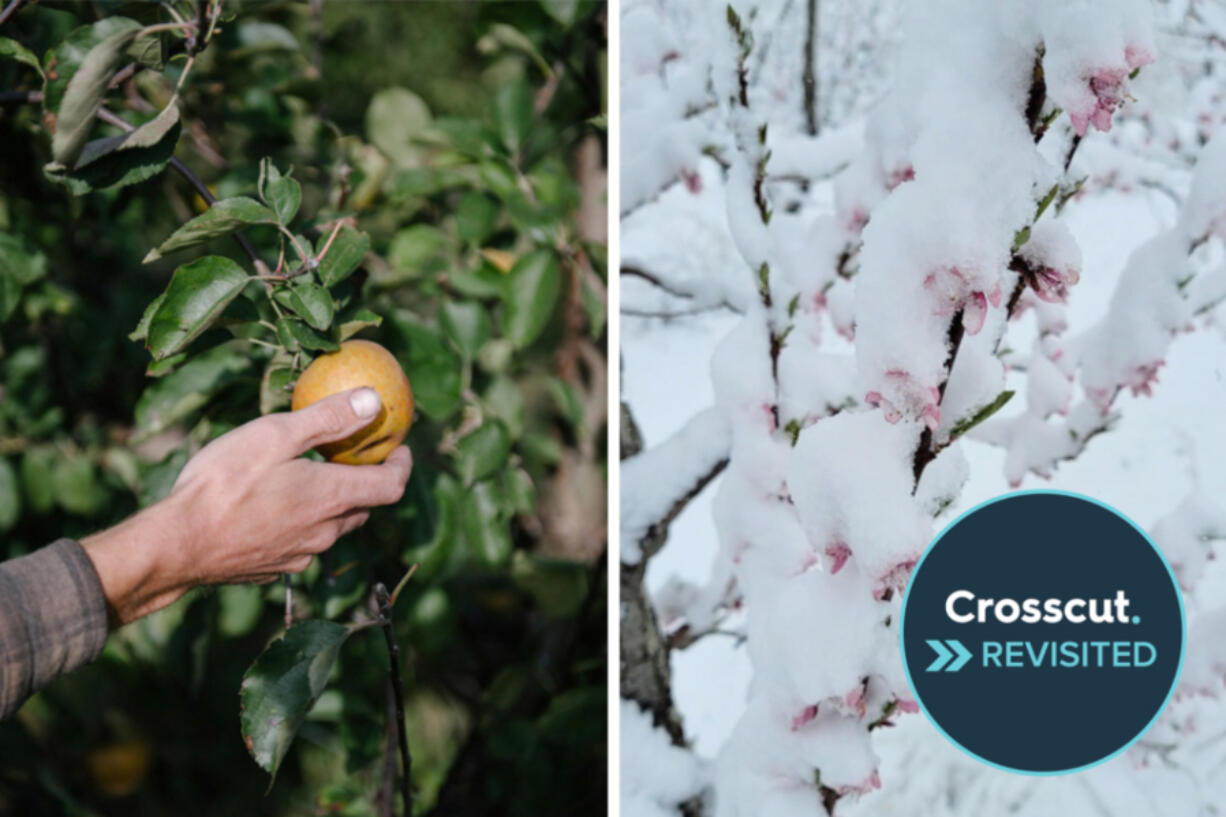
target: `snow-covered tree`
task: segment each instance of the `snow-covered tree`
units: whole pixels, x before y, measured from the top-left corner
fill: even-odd
[[[902,802],[896,813],[932,814],[952,802],[1046,804],[1038,789],[1005,785],[1000,774],[951,760],[942,782],[891,779],[878,760],[876,736],[917,710],[901,670],[897,626],[901,593],[921,552],[960,501],[973,465],[967,451],[999,446],[1008,484],[1052,475],[1063,462],[1093,456],[1092,442],[1117,425],[1123,401],[1152,394],[1171,346],[1188,330],[1220,323],[1226,290],[1226,139],[1221,81],[1226,10],[1219,2],[1150,3],[1145,0],[936,0],[900,16],[893,3],[736,2],[726,8],[662,1],[627,5],[623,12],[623,314],[678,321],[716,309],[738,317],[710,356],[714,402],[664,441],[643,450],[627,406],[622,437],[634,439],[622,469],[623,695],[623,753],[638,757],[623,778],[623,802],[725,817],[794,817]],[[746,698],[724,701],[739,717],[713,764],[687,766],[686,783],[654,797],[643,718],[666,730],[669,761],[687,748],[687,733],[669,684],[670,653],[721,632],[743,643],[753,671]],[[1226,663],[1226,608],[1215,608],[1212,594],[1192,604],[1188,670],[1178,700],[1131,759],[1170,763],[1186,750],[1191,720],[1226,717],[1201,699],[1221,694]],[[1120,270],[1089,269],[1064,215],[1070,203],[1108,190],[1157,197],[1168,210],[1162,229],[1137,245]],[[1226,503],[1199,488],[1151,529],[1192,599],[1226,531]],[[712,481],[717,553],[705,584],[672,579],[652,595],[643,584],[649,560],[668,544],[670,526]],[[1098,317],[1078,324],[1066,303],[1092,276]],[[946,762],[928,754],[911,764]]]

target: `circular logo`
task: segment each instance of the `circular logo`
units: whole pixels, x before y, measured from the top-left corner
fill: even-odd
[[[1126,749],[1157,719],[1172,694],[1183,658],[1185,627],[1182,599],[1170,567],[1146,534],[1122,514],[1088,497],[1053,491],[1030,491],[1007,495],[978,506],[957,519],[930,545],[913,572],[903,602],[900,630],[904,669],[922,710],[944,735],[969,754],[1000,769],[1033,774],[1058,774],[1090,767]]]

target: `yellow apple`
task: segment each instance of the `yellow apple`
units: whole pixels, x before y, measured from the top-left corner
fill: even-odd
[[[337,393],[364,386],[372,388],[380,395],[381,411],[367,426],[344,440],[318,446],[315,450],[332,462],[357,465],[380,463],[402,442],[411,425],[414,409],[414,399],[409,381],[395,357],[380,344],[364,340],[352,340],[344,342],[338,351],[318,356],[299,377],[292,396],[292,410],[298,410]]]

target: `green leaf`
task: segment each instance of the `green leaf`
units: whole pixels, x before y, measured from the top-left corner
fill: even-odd
[[[204,213],[192,219],[178,229],[156,249],[149,251],[142,263],[150,263],[169,253],[200,244],[213,238],[231,233],[245,226],[261,224],[277,224],[277,215],[271,210],[246,196],[221,200],[215,203]]]
[[[337,327],[334,333],[336,340],[342,342],[354,336],[367,328],[378,327],[382,324],[382,317],[367,309],[360,309]]]
[[[457,233],[461,239],[476,245],[483,244],[492,232],[499,209],[497,204],[485,195],[481,193],[471,191],[464,194],[460,200],[456,210]]]
[[[266,158],[261,161],[258,189],[263,200],[276,214],[278,220],[284,226],[288,226],[298,212],[301,202],[302,193],[300,184],[289,175],[282,175],[270,159]]]
[[[207,256],[176,269],[163,299],[150,319],[147,330],[147,345],[156,360],[163,359],[181,350],[202,333],[207,330],[230,302],[241,293],[250,278],[233,260],[219,256]]]
[[[295,380],[296,373],[288,361],[274,358],[265,369],[261,379],[260,396],[260,415],[266,415],[289,405],[291,400],[291,391],[289,387]]]
[[[165,300],[168,293],[165,290],[147,305],[137,326],[128,336],[131,341],[145,341],[148,335],[149,324],[157,310]]]
[[[0,321],[6,320],[16,308],[21,298],[23,288],[43,278],[46,272],[46,258],[40,251],[28,251],[22,238],[13,234],[0,234]]]
[[[25,450],[20,465],[20,472],[23,491],[26,503],[35,514],[45,514],[54,507],[55,493],[52,472],[57,453],[52,446],[36,446]]]
[[[545,76],[550,77],[553,73],[548,63],[541,55],[532,40],[515,27],[502,23],[494,23],[489,30],[489,36],[499,45],[507,49],[519,51],[530,58]]]
[[[398,310],[390,316],[392,325],[407,345],[407,353],[399,357],[412,384],[416,403],[423,413],[437,420],[444,420],[458,408],[461,400],[461,361],[445,339],[434,329],[422,323],[410,313]]]
[[[1006,390],[1000,393],[992,402],[981,407],[970,417],[961,419],[955,423],[949,434],[949,444],[975,427],[989,418],[1003,407],[1014,395],[1014,391]]]
[[[326,330],[331,326],[335,309],[333,299],[327,290],[317,284],[298,278],[291,285],[278,287],[274,295],[277,301],[301,317],[312,327],[319,330]]]
[[[61,508],[70,513],[85,516],[90,516],[102,509],[106,502],[106,493],[98,483],[96,469],[92,460],[82,455],[57,459],[52,468],[52,483],[56,499]]]
[[[432,118],[428,106],[418,95],[404,88],[392,87],[380,91],[374,95],[366,112],[366,128],[368,140],[372,143],[397,166],[404,168],[418,167],[421,163],[421,149],[414,143],[429,128]]]
[[[368,235],[345,225],[336,236],[324,257],[320,259],[317,273],[324,286],[331,287],[348,277],[361,263],[369,250],[370,240]],[[328,235],[320,236],[315,248],[317,259],[327,241]]]
[[[11,59],[25,64],[35,69],[42,76],[43,72],[38,59],[34,53],[12,39],[0,37],[0,59]]]
[[[522,79],[503,86],[495,96],[494,105],[494,121],[495,127],[504,145],[511,154],[518,154],[529,134],[533,118],[533,103],[531,90]]]
[[[508,521],[501,511],[492,485],[488,481],[475,484],[462,495],[460,502],[460,521],[463,534],[472,555],[480,565],[490,568],[498,568],[505,565],[511,553],[512,545]]]
[[[551,742],[576,749],[602,741],[605,729],[604,716],[607,705],[607,694],[604,686],[587,686],[566,690],[552,699],[547,710],[537,721],[536,728],[540,737]]]
[[[333,352],[339,349],[340,345],[326,336],[320,334],[303,322],[292,318],[284,318],[277,322],[278,338],[284,338],[286,334],[300,347],[307,350]]]
[[[54,162],[64,167],[70,167],[74,165],[84,146],[96,114],[102,105],[112,80],[126,59],[125,51],[137,36],[139,28],[129,27],[112,34],[91,48],[69,81],[56,112],[56,127],[52,142],[52,157]]]
[[[173,373],[157,380],[145,389],[138,401],[135,410],[135,421],[138,428],[147,435],[158,433],[179,422],[209,403],[217,393],[229,385],[250,366],[246,341],[234,340],[209,349],[186,363]]]
[[[324,690],[343,643],[356,630],[329,621],[309,620],[296,624],[261,653],[245,674],[240,687],[240,726],[245,744],[256,763],[274,778],[303,720]]]
[[[274,23],[254,21],[240,24],[237,29],[238,46],[229,56],[247,56],[257,53],[279,51],[300,51],[299,43],[292,33],[283,26]]]
[[[19,479],[16,471],[7,459],[0,459],[0,534],[9,531],[19,520],[21,513],[21,493]]]
[[[470,485],[500,470],[506,462],[511,449],[511,437],[505,425],[499,420],[488,420],[480,426],[459,439],[456,444],[455,456],[458,475],[465,485]]]
[[[490,322],[484,306],[477,302],[448,300],[443,304],[439,318],[441,328],[455,347],[466,360],[472,360],[490,335]]]
[[[540,0],[542,6],[548,14],[564,26],[569,27],[575,22],[582,0]]]
[[[231,638],[243,636],[250,632],[259,621],[264,608],[264,591],[260,586],[251,584],[221,586],[217,592],[219,601],[218,628],[222,635]]]
[[[488,414],[501,420],[505,423],[513,439],[518,438],[523,431],[526,411],[523,392],[513,379],[504,375],[498,375],[492,379],[482,398],[482,404]]]
[[[188,455],[184,447],[171,452],[159,462],[146,468],[142,474],[139,501],[140,507],[144,508],[159,501],[168,495],[187,461]]]
[[[536,339],[549,321],[561,287],[560,271],[554,254],[547,250],[536,250],[522,257],[509,272],[505,297],[504,333],[519,348],[526,348]]]
[[[131,19],[117,16],[108,16],[92,24],[76,28],[69,33],[62,42],[47,52],[45,59],[47,65],[54,65],[54,70],[45,82],[43,103],[44,111],[53,116],[58,114],[68,85],[79,69],[82,63],[93,48],[110,37],[140,28],[140,24]]]
[[[126,55],[142,67],[160,71],[165,68],[165,57],[162,46],[161,34],[155,33],[140,36],[127,48]]]
[[[594,339],[599,339],[603,333],[607,318],[607,310],[604,287],[599,286],[599,280],[589,274],[583,276],[581,286],[581,303],[588,323],[590,335]]]
[[[400,271],[416,273],[442,249],[446,242],[446,235],[436,226],[424,224],[417,224],[398,231],[391,241],[387,254],[389,262]]]
[[[581,563],[547,558],[516,550],[511,567],[511,577],[516,586],[530,595],[545,615],[553,619],[568,618],[578,613],[588,595],[589,589],[589,569]]]
[[[505,503],[508,509],[515,513],[530,513],[536,509],[536,488],[531,478],[524,469],[516,467],[504,473],[502,485]]]
[[[91,141],[84,146],[75,165],[71,169],[52,165],[45,169],[48,177],[54,181],[67,185],[74,195],[84,195],[95,190],[121,187],[141,182],[159,173],[172,158],[181,132],[178,107],[173,100],[160,114],[132,131],[114,136]]]

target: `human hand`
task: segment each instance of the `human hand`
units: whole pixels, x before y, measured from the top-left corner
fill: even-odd
[[[283,572],[302,572],[316,554],[328,549],[336,539],[366,522],[370,507],[395,503],[401,498],[413,463],[408,447],[396,448],[382,465],[354,466],[312,462],[299,456],[321,443],[344,439],[370,423],[380,411],[379,397],[372,389],[362,388],[334,395],[299,411],[269,415],[234,429],[211,443],[190,460],[165,499],[117,526],[81,542],[97,568],[115,622],[125,623],[168,605],[192,587],[210,584],[271,581]]]

